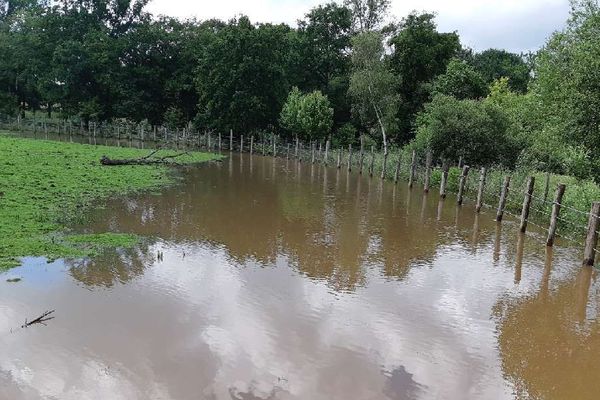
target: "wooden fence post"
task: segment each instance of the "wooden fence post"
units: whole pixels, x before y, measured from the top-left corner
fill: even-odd
[[[502,221],[507,200],[508,196],[511,177],[507,175],[504,180],[501,193],[498,207],[496,217],[496,221],[498,222]]]
[[[342,151],[340,147],[338,150],[337,165],[337,169],[340,169],[341,167],[341,153]]]
[[[319,141],[319,146],[317,159],[320,160],[322,160],[322,143],[323,142]]]
[[[371,155],[369,171],[370,176],[372,177],[374,172],[374,147],[372,144],[371,149]]]
[[[244,137],[242,134],[240,137],[240,153],[243,152],[244,146]]]
[[[251,156],[253,154],[254,140],[254,136],[252,135],[250,139],[250,152]]]
[[[480,175],[478,191],[475,210],[477,214],[478,213],[480,212],[483,205],[483,201],[485,185],[486,181],[486,168],[482,166],[480,173]]]
[[[560,212],[562,200],[565,191],[566,185],[562,184],[559,184],[556,191],[555,195],[555,199],[553,204],[551,217],[546,244],[547,246],[551,247],[553,246],[557,229],[558,219]]]
[[[277,143],[277,139],[274,133],[272,134],[273,152],[273,157],[276,157],[277,153],[277,146],[276,148]]]
[[[442,167],[442,172],[440,184],[440,197],[442,198],[446,198],[447,193],[446,192],[447,181],[448,179],[449,163],[446,161],[444,161]]]
[[[394,174],[394,183],[397,183],[399,179],[401,165],[402,153],[399,153]]]
[[[595,257],[596,249],[598,238],[598,231],[600,224],[600,202],[593,202],[590,212],[588,226],[588,230],[585,244],[584,257],[583,264],[589,266],[593,266],[595,261]]]
[[[315,162],[315,145],[314,141],[311,141],[311,163],[314,164]]]
[[[361,133],[360,140],[360,147],[359,166],[359,174],[362,174],[363,170],[364,150],[364,138],[362,134]]]
[[[298,159],[299,144],[299,140],[297,136],[296,138],[295,149],[295,159]]]
[[[428,150],[426,157],[425,173],[424,180],[424,192],[427,193],[429,192],[430,188],[431,169],[432,163],[432,152]]]
[[[387,171],[388,150],[387,147],[388,146],[384,146],[383,160],[382,167],[381,175],[380,176],[382,180],[385,178],[385,175]]]
[[[349,152],[348,159],[347,170],[350,171],[351,171],[352,161],[352,144],[349,144]]]
[[[323,161],[326,166],[328,163],[328,156],[330,144],[330,140],[328,139],[326,140],[325,151],[324,159]]]
[[[233,151],[233,131],[234,130],[230,129],[230,143],[229,150],[230,152]]]
[[[410,167],[409,178],[409,185],[408,183],[409,188],[412,188],[414,183],[416,168],[416,150],[413,150],[412,153],[411,163]]]
[[[545,204],[546,202],[548,197],[549,191],[550,178],[550,174],[548,171],[546,174],[545,185],[544,196],[543,200]]]
[[[219,132],[218,139],[218,148],[220,152],[222,149],[222,136],[221,132]],[[167,131],[165,129],[165,135]]]
[[[466,165],[464,167],[463,165],[462,173],[460,177],[458,194],[457,199],[457,203],[458,205],[462,205],[464,197],[465,186],[467,181],[468,174],[470,167]]]
[[[527,228],[528,220],[530,212],[530,209],[535,182],[535,177],[531,176],[533,177],[529,177],[523,203],[521,215],[520,230],[523,233],[525,233]]]

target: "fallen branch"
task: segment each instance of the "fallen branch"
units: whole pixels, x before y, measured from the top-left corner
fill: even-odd
[[[22,328],[26,328],[32,325],[37,324],[41,324],[45,325],[45,322],[55,318],[49,316],[54,313],[55,310],[50,310],[52,311],[47,311],[45,312],[39,317],[29,322],[25,319],[25,324],[20,327]]]
[[[140,158],[134,159],[111,159],[106,156],[102,156],[100,161],[102,165],[108,166],[129,165],[143,165],[162,164],[172,162],[171,160],[182,156],[188,154],[188,152],[184,152],[173,155],[166,156],[158,158],[149,158],[160,150],[155,150],[146,156]]]

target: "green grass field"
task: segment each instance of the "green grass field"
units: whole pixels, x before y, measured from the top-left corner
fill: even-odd
[[[115,195],[124,195],[142,191],[155,190],[175,182],[175,175],[168,165],[106,167],[100,164],[99,159],[104,155],[113,158],[135,158],[147,155],[149,150],[87,145],[20,138],[0,133],[0,270],[19,265],[19,258],[26,256],[43,256],[53,259],[61,257],[80,257],[95,254],[100,248],[109,247],[130,246],[136,242],[136,238],[127,234],[69,235],[68,225],[85,217],[86,209],[93,202]],[[218,155],[194,152],[178,158],[178,163],[198,163],[218,159]],[[159,156],[175,154],[171,151],[160,151]]]

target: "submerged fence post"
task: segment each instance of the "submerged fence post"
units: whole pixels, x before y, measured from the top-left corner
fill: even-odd
[[[352,159],[352,144],[349,144],[349,152],[348,159],[347,170],[350,171],[351,171]]]
[[[342,151],[340,147],[338,150],[337,165],[337,169],[340,169],[341,167],[341,153]]]
[[[273,150],[273,157],[276,157],[277,153],[277,149],[276,147],[277,143],[277,139],[275,135],[276,134],[272,134]]]
[[[401,165],[402,154],[400,153],[399,152],[396,166],[396,167],[394,175],[394,183],[397,183],[399,179],[399,177]]]
[[[222,136],[221,132],[219,132],[218,139],[218,150],[221,151],[222,149]],[[166,134],[166,129],[165,132]]]
[[[446,192],[447,181],[448,179],[449,163],[446,161],[444,161],[442,167],[442,172],[440,184],[440,197],[442,198],[446,198],[447,193]]]
[[[320,160],[322,160],[322,143],[323,142],[319,141],[319,146],[317,159]]]
[[[290,144],[288,141],[287,146],[286,160],[287,159],[289,159],[290,153]]]
[[[232,151],[233,149],[233,131],[234,130],[230,129],[230,143],[229,150]]]
[[[430,188],[431,169],[432,163],[432,155],[431,151],[428,151],[426,157],[425,173],[424,180],[424,192],[427,193],[429,192]]]
[[[241,135],[240,140],[240,152],[243,152],[244,146],[244,137],[245,136]]]
[[[600,224],[600,202],[593,202],[590,212],[588,226],[588,230],[585,244],[584,257],[583,264],[589,266],[593,266],[595,261],[595,257],[596,249],[598,238],[598,231]]]
[[[371,149],[371,155],[369,171],[369,174],[372,178],[374,171],[374,147],[372,144]]]
[[[416,168],[416,150],[413,150],[412,153],[411,163],[410,167],[409,178],[409,185],[408,183],[409,188],[412,188],[414,183]]]
[[[382,180],[385,178],[385,175],[387,171],[387,167],[388,151],[387,146],[384,146],[383,160],[382,167],[381,176],[380,176]]]
[[[462,173],[460,177],[459,185],[459,189],[457,199],[457,203],[458,205],[462,205],[464,197],[465,186],[467,181],[468,174],[470,167],[466,165],[464,167],[463,165]]]
[[[298,159],[299,144],[299,140],[297,136],[296,138],[295,149],[295,159]]]
[[[486,168],[482,166],[480,173],[480,175],[478,191],[475,210],[477,214],[478,213],[480,212],[483,205],[483,199],[486,180]]]
[[[326,166],[328,163],[328,156],[330,144],[330,140],[328,138],[326,141],[325,148],[325,152],[324,159],[323,161]]]
[[[252,135],[250,139],[250,152],[251,156],[253,154],[254,140],[254,136]]]
[[[530,212],[530,209],[535,182],[535,177],[531,176],[528,180],[522,208],[520,226],[520,232],[525,233],[527,228],[528,220]]]
[[[314,164],[315,162],[315,145],[314,141],[311,141],[311,163]]]
[[[511,177],[509,175],[505,176],[500,197],[496,217],[496,221],[498,222],[502,221],[506,204],[506,203],[508,196],[509,189]]]
[[[361,133],[360,140],[360,147],[359,166],[359,174],[362,174],[363,172],[364,151],[364,138],[362,134]]]
[[[562,184],[559,184],[556,191],[555,198],[553,205],[550,223],[546,245],[550,247],[553,246],[557,229],[558,218],[560,213],[561,205],[563,196],[565,191],[566,185]]]

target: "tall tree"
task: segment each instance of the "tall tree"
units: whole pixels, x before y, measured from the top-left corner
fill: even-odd
[[[268,128],[276,125],[279,113],[289,90],[285,67],[289,49],[287,38],[291,28],[284,25],[275,25],[267,24],[254,26],[247,17],[243,17],[230,21],[228,25],[217,31],[214,37],[201,52],[196,75],[196,85],[199,95],[199,106],[198,123],[204,126],[225,130],[246,131],[250,132]]]
[[[399,91],[401,102],[398,112],[399,127],[400,133],[399,140],[402,144],[412,138],[412,130],[416,114],[423,109],[423,105],[430,100],[430,92],[427,85],[437,76],[444,73],[450,60],[458,54],[461,48],[459,38],[455,32],[449,33],[438,33],[434,19],[435,15],[427,13],[419,14],[413,13],[402,20],[399,29],[389,42],[393,49],[389,62],[393,72],[399,77]]]
[[[454,97],[458,99],[479,99],[485,97],[488,92],[488,86],[481,74],[470,65],[463,61],[458,59],[452,59],[449,64],[445,73],[436,77],[432,84],[432,92],[438,94],[443,94]]]
[[[530,79],[530,69],[522,56],[504,50],[494,49],[489,49],[480,53],[476,53],[472,57],[471,63],[483,77],[488,85],[497,80],[503,77],[508,78],[509,85],[512,90],[519,93],[525,93]]]
[[[352,11],[353,21],[353,27],[355,32],[365,32],[379,29],[387,16],[391,2],[390,0],[344,0],[344,4]]]
[[[367,32],[356,35],[352,40],[353,48],[352,60],[353,71],[351,76],[349,92],[354,99],[353,108],[359,116],[364,125],[370,129],[370,133],[374,135],[379,132],[384,152],[384,164],[382,175],[384,177],[388,150],[388,138],[395,128],[395,112],[397,104],[397,97],[395,93],[396,79],[388,69],[383,59],[384,55],[383,36],[376,32]]]

